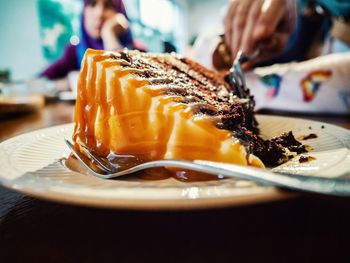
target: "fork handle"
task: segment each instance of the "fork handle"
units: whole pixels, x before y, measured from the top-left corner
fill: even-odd
[[[310,192],[341,196],[350,196],[350,180],[343,178],[331,178],[310,176],[286,174],[282,173],[277,173],[261,169],[241,166],[224,163],[210,162],[209,161],[195,160],[194,163],[206,166],[209,171],[215,171],[215,172],[228,177],[233,177],[247,180],[251,180],[265,185],[269,185]]]

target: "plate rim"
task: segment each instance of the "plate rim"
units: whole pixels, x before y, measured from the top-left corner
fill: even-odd
[[[107,209],[135,210],[152,211],[173,211],[192,210],[217,209],[231,207],[237,207],[262,204],[269,202],[276,202],[298,197],[301,193],[273,187],[268,191],[258,194],[253,194],[238,196],[233,196],[216,198],[180,199],[129,199],[125,198],[115,199],[99,198],[95,199],[92,197],[80,197],[75,194],[73,199],[71,195],[66,195],[61,193],[49,191],[44,192],[38,191],[34,191],[30,188],[17,188],[12,185],[2,184],[0,185],[5,188],[43,201],[54,202],[67,205],[76,205],[84,207]]]

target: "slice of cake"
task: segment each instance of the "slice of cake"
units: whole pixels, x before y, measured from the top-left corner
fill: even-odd
[[[73,140],[86,146],[99,155],[110,159],[119,155],[130,155],[139,157],[143,160],[174,159],[192,160],[199,159],[262,167],[266,165],[274,165],[283,162],[296,152],[305,151],[304,147],[296,141],[291,133],[272,140],[263,140],[258,135],[257,123],[254,116],[254,101],[247,91],[243,98],[239,98],[236,91],[225,78],[188,59],[171,54],[148,54],[135,51],[116,53],[88,49],[85,54],[79,79],[75,116],[75,128]]]

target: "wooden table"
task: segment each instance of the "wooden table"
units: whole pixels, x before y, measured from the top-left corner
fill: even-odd
[[[296,198],[283,201],[248,206],[209,210],[174,212],[155,212],[98,209],[66,205],[38,200],[0,187],[0,262],[349,262],[348,252],[350,241],[350,199],[303,194]],[[65,103],[53,103],[48,105],[40,112],[0,119],[0,142],[15,135],[41,128],[71,122],[73,114],[73,105]],[[312,119],[334,123],[350,129],[350,119],[346,116],[314,116]]]

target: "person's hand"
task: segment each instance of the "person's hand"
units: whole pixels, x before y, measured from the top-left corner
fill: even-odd
[[[125,33],[126,31],[129,27],[129,23],[126,17],[121,13],[116,13],[116,14],[104,22],[102,27],[101,34],[103,39],[106,35],[108,35],[113,34],[115,38],[116,37],[119,36]]]
[[[120,13],[118,13],[113,16],[104,22],[102,27],[101,34],[102,39],[104,46],[105,50],[115,51],[119,50],[123,48],[117,37],[123,34],[127,31],[129,27],[129,23],[125,16]]]
[[[229,50],[232,58],[235,58],[238,52],[242,51],[249,55],[257,48],[261,49],[261,54],[256,61],[260,61],[272,58],[280,54],[285,47],[291,34],[295,27],[296,21],[296,0],[231,0],[228,12],[224,20],[225,30],[225,43]]]

